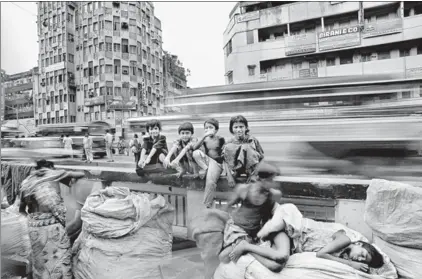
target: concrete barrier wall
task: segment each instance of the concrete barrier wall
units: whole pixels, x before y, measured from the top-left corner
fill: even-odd
[[[190,234],[188,227],[190,221],[201,214],[205,208],[202,203],[203,199],[204,181],[186,177],[179,179],[172,176],[157,174],[142,178],[133,173],[110,170],[102,170],[97,168],[84,166],[83,170],[87,176],[71,188],[62,185],[61,190],[68,211],[68,221],[72,220],[76,211],[81,209],[88,195],[93,191],[110,186],[127,187],[132,190],[163,195],[174,207],[176,212],[173,224],[175,233],[180,237],[186,237]],[[372,231],[363,220],[366,195],[366,190],[369,184],[367,180],[322,179],[283,177],[277,177],[276,181],[284,195],[280,203],[294,203],[301,211],[305,217],[321,221],[341,223],[364,234],[367,238],[372,239]],[[216,200],[217,206],[230,199],[232,193],[225,179],[219,181]],[[70,170],[81,170],[80,166],[57,166],[55,167]]]

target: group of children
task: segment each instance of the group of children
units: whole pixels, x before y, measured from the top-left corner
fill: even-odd
[[[263,227],[273,216],[279,206],[281,193],[270,180],[263,178],[262,172],[266,172],[272,175],[278,174],[277,169],[263,162],[264,152],[258,140],[249,134],[248,120],[241,115],[230,118],[229,129],[233,137],[227,140],[217,135],[219,128],[219,121],[213,118],[204,121],[204,136],[198,140],[194,135],[194,128],[191,122],[182,123],[178,130],[179,138],[173,142],[172,148],[168,150],[165,136],[160,133],[162,129],[160,121],[154,120],[148,122],[146,126],[149,137],[144,137],[143,144],[139,144],[136,134],[132,146],[141,154],[136,157],[137,166],[141,169],[150,164],[160,164],[164,167],[176,170],[178,176],[188,172],[195,174],[206,181],[205,186],[204,203],[207,208],[212,207],[218,180],[223,174],[227,177],[228,183],[231,187],[235,186],[235,179],[243,174],[247,177],[246,184],[238,184],[234,199],[227,204],[227,211],[235,204],[241,204],[238,208],[232,212],[225,226],[223,244],[219,257],[222,262],[236,261],[240,255],[246,252],[253,252],[257,255],[273,255],[257,248],[252,244],[271,236]],[[345,259],[349,257],[353,262],[349,265],[357,269],[367,272],[369,267],[380,267],[383,263],[380,254],[369,244],[361,241],[353,242],[346,236],[341,235],[319,252],[320,256],[326,258],[337,261],[343,261],[329,255],[340,250],[344,252],[340,257]],[[279,259],[280,263],[284,263],[290,254],[288,254]],[[274,231],[283,231],[288,228],[280,227]],[[363,253],[365,257],[357,256]]]
[[[249,135],[248,121],[244,116],[240,115],[231,118],[229,126],[229,130],[233,134],[233,138],[226,141],[225,138],[218,135],[219,127],[219,121],[213,118],[207,119],[204,123],[204,136],[199,139],[194,136],[194,128],[192,123],[188,122],[181,124],[178,129],[179,139],[175,140],[170,150],[167,147],[166,137],[161,134],[162,127],[160,120],[153,120],[148,122],[146,126],[149,137],[144,137],[142,145],[140,145],[138,140],[131,141],[131,149],[137,148],[139,156],[135,159],[138,169],[142,169],[146,166],[152,164],[161,164],[165,168],[170,168],[176,170],[178,176],[188,173],[194,174],[205,180],[205,188],[204,203],[207,208],[212,207],[213,202],[218,180],[222,175],[226,176],[229,186],[234,187],[236,178],[242,175],[246,175],[248,183],[257,180],[258,169],[261,162],[264,157],[264,153],[259,141],[255,138]]]

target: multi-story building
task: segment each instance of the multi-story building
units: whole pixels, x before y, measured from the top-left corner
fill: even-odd
[[[6,74],[5,70],[1,69],[0,72],[0,82],[1,80],[0,89],[0,109],[1,113],[0,117],[1,123],[3,123],[5,110],[5,100],[4,91],[4,87],[3,83],[7,75]]]
[[[178,58],[178,56],[165,52],[163,57],[164,59],[164,102],[166,106],[165,112],[177,112],[179,108],[173,107],[171,108],[167,106],[174,103],[174,97],[182,95],[183,90],[187,89],[187,78],[186,71],[182,64]]]
[[[40,95],[46,94],[45,109],[38,117],[43,117],[43,124],[50,123],[105,121],[113,125],[128,117],[147,115],[157,115],[163,112],[159,101],[163,99],[163,70],[161,21],[154,16],[154,5],[150,2],[84,2],[39,2],[40,53],[40,66],[42,70],[41,84],[45,84],[46,89]]]
[[[403,1],[381,2],[347,2],[341,1],[319,2],[269,2],[238,2],[230,14],[230,21],[224,33],[224,43],[226,84],[233,84],[264,81],[298,79],[335,76],[361,75],[390,73],[406,78],[422,76],[422,3]]]
[[[38,2],[38,23],[39,61],[38,59],[40,85],[38,94],[34,95],[35,109],[35,119],[37,125],[59,123],[67,123],[76,122],[77,111],[76,106],[75,62],[75,16],[78,6],[78,2]]]
[[[27,119],[34,120],[34,105],[33,98],[34,92],[37,92],[37,84],[36,84],[38,72],[38,68],[37,68],[24,72],[11,75],[6,74],[2,75],[2,81],[4,104],[4,120],[22,120]]]

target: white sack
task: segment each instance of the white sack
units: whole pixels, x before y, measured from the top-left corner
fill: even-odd
[[[83,229],[81,234],[76,241],[73,248],[74,255],[74,275],[76,279],[125,279],[129,278],[138,279],[161,279],[160,267],[161,261],[171,257],[172,243],[172,224],[174,217],[173,207],[161,196],[151,199],[149,194],[141,194],[130,192],[128,188],[110,187],[91,194],[88,198],[82,210]]]
[[[416,187],[402,183],[383,180],[373,179],[367,191],[367,197],[365,207],[365,213],[364,218],[366,223],[372,228],[375,235],[388,242],[400,246],[412,248],[422,249],[422,188]]]
[[[374,243],[387,254],[392,262],[396,268],[400,277],[406,279],[418,279],[422,278],[422,250],[403,247],[398,246],[387,242],[376,236],[374,238]]]

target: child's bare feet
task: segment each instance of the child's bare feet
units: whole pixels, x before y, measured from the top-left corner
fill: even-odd
[[[237,244],[234,248],[232,252],[229,255],[230,259],[235,263],[237,262],[240,257],[244,254],[246,250],[246,245],[247,247],[248,243],[246,240],[243,240]]]

